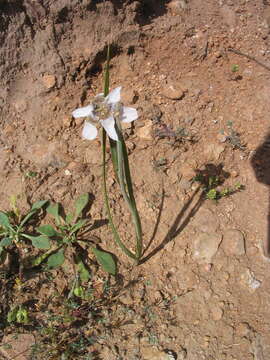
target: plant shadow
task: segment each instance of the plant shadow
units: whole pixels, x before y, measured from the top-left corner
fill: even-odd
[[[147,255],[146,255],[140,260],[139,264],[143,264],[149,260],[165,247],[168,243],[177,237],[184,229],[188,225],[190,221],[195,215],[206,199],[205,185],[209,184],[209,180],[214,177],[218,177],[219,181],[217,185],[223,184],[223,182],[231,175],[223,170],[223,164],[216,165],[212,164],[206,164],[203,170],[199,169],[195,170],[196,175],[194,179],[199,176],[204,182],[200,181],[198,186],[190,198],[184,205],[176,217],[173,223],[161,243]],[[161,203],[159,207],[159,212],[156,223],[154,227],[153,233],[149,242],[143,254],[145,254],[150,247],[154,239],[158,229],[161,219],[161,214],[163,209],[165,193],[163,188]],[[192,205],[193,201],[195,200],[196,196],[201,190],[201,192],[196,202]]]
[[[265,138],[263,142],[255,151],[251,159],[251,164],[256,178],[258,182],[268,186],[270,186],[270,133],[268,133]],[[264,242],[263,243],[263,252],[265,257],[270,258],[270,205],[269,203],[267,218],[268,223],[267,224],[267,234]]]

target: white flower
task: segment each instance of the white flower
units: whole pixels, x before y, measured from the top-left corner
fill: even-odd
[[[120,102],[120,97],[121,87],[117,87],[117,88],[111,91],[105,98],[103,94],[97,95],[94,100],[92,104],[85,107],[79,108],[73,111],[72,114],[74,118],[85,117],[89,118],[85,122],[84,127],[82,133],[82,137],[89,140],[93,140],[97,135],[98,131],[96,126],[101,124],[111,139],[118,141],[118,137],[117,133],[115,129],[115,117],[118,116],[121,122],[128,123],[133,121],[138,118],[137,110],[133,108],[121,106],[123,105]]]

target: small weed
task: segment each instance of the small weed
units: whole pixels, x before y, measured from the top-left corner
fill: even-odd
[[[233,148],[234,149],[239,149],[243,151],[246,149],[246,145],[242,144],[241,139],[240,141],[240,136],[238,132],[234,130],[233,125],[233,124],[230,120],[227,124],[228,131],[228,135],[226,135],[226,139]],[[224,133],[223,131],[222,133]]]
[[[231,71],[234,72],[234,73],[239,71],[239,65],[235,64],[233,64],[231,68]]]

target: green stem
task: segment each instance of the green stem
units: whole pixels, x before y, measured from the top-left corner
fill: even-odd
[[[103,187],[105,203],[106,208],[109,221],[114,237],[115,241],[117,244],[123,251],[126,255],[134,259],[137,259],[137,256],[126,247],[121,240],[119,235],[114,225],[110,210],[109,200],[108,198],[106,182],[106,132],[103,128],[102,133],[102,143],[103,163],[103,170],[102,175],[103,173]]]

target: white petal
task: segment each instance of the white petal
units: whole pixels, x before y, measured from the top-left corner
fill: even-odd
[[[85,139],[90,140],[92,140],[96,138],[98,132],[95,126],[89,122],[85,121],[82,133],[82,137]]]
[[[121,91],[121,87],[118,87],[116,88],[110,92],[106,98],[107,103],[112,104],[119,102],[121,99],[120,93]]]
[[[133,108],[127,107],[123,107],[122,116],[121,120],[123,121],[121,122],[127,123],[131,122],[135,120],[137,120],[138,116],[137,110]]]
[[[118,136],[115,129],[115,121],[113,117],[112,116],[104,120],[102,120],[100,121],[102,125],[106,131],[109,137],[114,140],[117,141],[118,141]]]
[[[93,105],[88,105],[88,106],[80,108],[77,109],[72,112],[72,116],[75,118],[91,116],[93,117]]]

